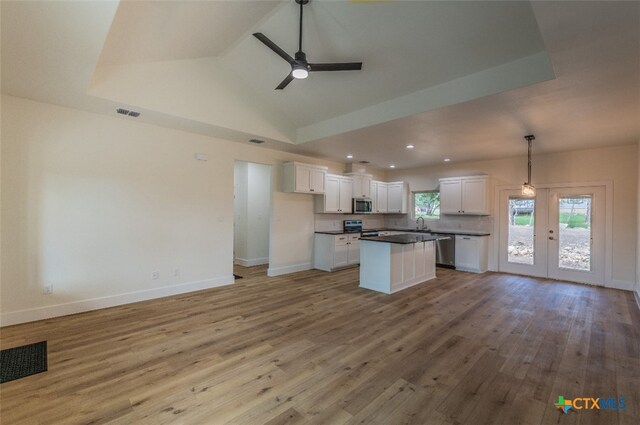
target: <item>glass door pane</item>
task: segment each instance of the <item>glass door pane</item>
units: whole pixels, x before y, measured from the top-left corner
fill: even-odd
[[[507,259],[509,263],[533,265],[534,263],[535,245],[534,241],[535,235],[534,231],[535,223],[535,199],[514,197],[509,197],[508,201],[509,215],[508,236]]]
[[[592,257],[591,253],[592,229],[591,223],[592,201],[592,195],[583,196],[559,197],[558,208],[558,239],[559,247],[558,264],[559,268],[572,270],[587,271],[591,270]]]

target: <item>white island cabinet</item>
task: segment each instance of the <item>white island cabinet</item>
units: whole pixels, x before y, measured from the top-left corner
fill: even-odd
[[[390,294],[435,278],[435,254],[434,241],[439,237],[404,234],[361,239],[360,244],[360,287],[384,293]]]

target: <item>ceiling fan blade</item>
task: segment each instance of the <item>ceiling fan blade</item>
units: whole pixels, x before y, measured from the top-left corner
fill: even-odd
[[[281,90],[285,88],[294,78],[292,74],[290,73],[276,88],[276,90]]]
[[[362,70],[362,62],[354,62],[352,63],[322,63],[318,64],[312,63],[309,64],[310,68],[310,71],[314,72],[317,71],[339,71]]]
[[[290,64],[294,64],[294,59],[267,37],[261,33],[254,33],[253,35],[264,44],[285,60]]]

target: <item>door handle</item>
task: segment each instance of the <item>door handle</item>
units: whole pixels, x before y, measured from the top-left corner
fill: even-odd
[[[553,237],[551,236],[547,239],[552,240],[557,240]]]

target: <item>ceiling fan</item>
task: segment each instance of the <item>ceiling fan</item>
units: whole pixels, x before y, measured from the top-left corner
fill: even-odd
[[[306,55],[302,50],[302,26],[303,6],[309,2],[309,0],[294,0],[300,5],[299,40],[299,49],[295,54],[295,59],[293,58],[262,33],[253,33],[254,36],[277,54],[290,64],[292,70],[289,74],[276,88],[276,90],[282,90],[294,79],[302,79],[307,78],[309,72],[328,71],[340,71],[361,70],[362,66],[362,62],[337,63],[311,63],[307,62]]]

